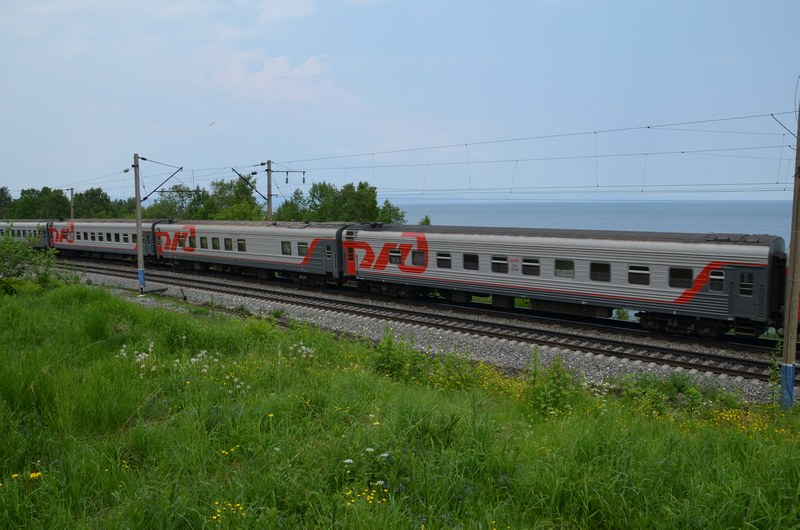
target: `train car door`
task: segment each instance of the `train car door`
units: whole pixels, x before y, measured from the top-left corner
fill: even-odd
[[[326,243],[324,250],[324,271],[331,274],[334,279],[338,277],[336,265],[336,261],[334,256],[333,247],[331,243]]]
[[[734,313],[737,318],[742,318],[763,319],[764,317],[766,288],[764,271],[753,269],[737,269],[734,271],[734,292],[731,293],[734,299]]]

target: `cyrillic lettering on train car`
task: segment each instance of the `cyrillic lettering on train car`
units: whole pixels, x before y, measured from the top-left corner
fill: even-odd
[[[59,229],[53,226],[48,227],[48,231],[50,238],[51,244],[62,243],[72,244],[75,240],[75,227],[74,223],[68,223],[67,227]]]
[[[410,232],[404,232],[401,237],[414,239],[416,243],[404,243],[386,242],[377,253],[368,242],[347,240],[342,242],[343,250],[346,254],[346,267],[348,275],[355,275],[358,269],[370,269],[376,271],[384,271],[390,262],[390,251],[399,249],[401,256],[398,267],[400,271],[412,274],[422,274],[427,270],[428,262],[428,245],[426,236],[422,233]],[[409,262],[414,249],[424,254],[424,264],[418,265]],[[362,254],[360,261],[356,264],[359,254]]]
[[[184,225],[181,230],[177,230],[172,233],[164,230],[160,230],[156,231],[157,245],[158,254],[161,255],[165,250],[174,252],[180,249],[185,252],[194,252],[195,248],[187,244],[190,238],[196,239],[196,227],[193,225]],[[179,247],[179,243],[182,238],[185,243]]]

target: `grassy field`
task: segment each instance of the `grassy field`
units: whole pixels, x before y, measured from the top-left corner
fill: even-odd
[[[791,528],[800,525],[800,420],[795,412],[786,414],[771,406],[745,406],[729,395],[691,386],[686,378],[626,380],[586,388],[558,363],[546,368],[534,361],[526,378],[506,378],[486,365],[472,365],[457,355],[433,359],[388,339],[378,346],[345,340],[298,324],[284,330],[269,320],[229,318],[206,308],[189,308],[185,313],[142,307],[86,286],[65,286],[42,293],[0,296],[0,526],[6,528],[543,528]]]

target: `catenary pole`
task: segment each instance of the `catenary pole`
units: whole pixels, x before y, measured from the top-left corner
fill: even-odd
[[[74,188],[70,187],[70,219],[74,220]]]
[[[272,161],[267,159],[267,221],[272,221]]]
[[[133,164],[135,180],[136,225],[137,251],[138,275],[139,293],[141,297],[144,293],[145,281],[144,256],[144,250],[143,252],[144,241],[142,237],[142,222],[141,201],[140,184],[139,157],[138,152],[134,154]]]
[[[798,134],[793,185],[794,183],[790,246],[789,269],[787,277],[787,290],[786,315],[784,325],[784,353],[781,368],[781,405],[783,409],[790,409],[793,405],[793,400],[798,323],[798,306],[800,302],[800,147],[800,119],[798,125]]]

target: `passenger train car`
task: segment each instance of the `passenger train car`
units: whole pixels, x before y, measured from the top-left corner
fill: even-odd
[[[609,318],[615,308],[637,309],[643,328],[717,336],[734,325],[738,334],[757,335],[770,325],[781,326],[786,264],[783,239],[775,236],[756,236],[725,234],[690,234],[507,228],[377,226],[347,229],[344,243],[347,274],[383,287],[377,290],[436,290],[455,301],[467,301],[475,294],[491,295],[494,306],[512,307],[515,298],[530,298],[533,309]]]
[[[786,258],[783,239],[772,235],[692,234],[511,228],[325,223],[280,223],[224,221],[159,221],[143,222],[143,253],[147,258],[195,269],[219,268],[253,274],[261,278],[282,277],[310,285],[345,283],[376,293],[402,297],[436,293],[456,302],[469,302],[473,295],[490,296],[494,306],[511,308],[517,298],[529,299],[534,310],[609,318],[617,307],[636,310],[643,328],[716,337],[733,327],[738,335],[756,336],[770,326],[781,327],[785,294]],[[57,248],[60,252],[105,257],[136,256],[137,246],[135,223],[127,221],[74,220],[70,221],[18,221],[0,224],[0,234],[7,230],[16,238],[33,235],[38,245]]]

